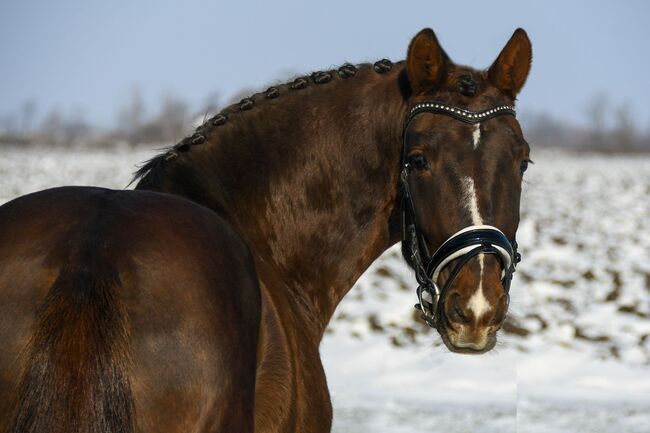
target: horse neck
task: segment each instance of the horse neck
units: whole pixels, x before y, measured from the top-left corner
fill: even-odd
[[[286,304],[291,310],[291,315],[320,339],[337,305],[358,278],[381,253],[399,238],[395,223],[402,127],[406,109],[403,64],[396,64],[390,72],[378,74],[369,66],[359,68],[355,77],[343,79],[336,76],[327,84],[309,84],[306,89],[293,90],[286,86],[280,87],[280,97],[267,100],[264,94],[253,96],[254,108],[243,112],[235,108],[228,109],[228,121],[223,126],[207,128],[205,143],[194,147],[163,166],[161,181],[152,188],[181,194],[227,215],[247,239],[256,261],[259,276],[274,302]],[[144,178],[139,187],[147,186]]]

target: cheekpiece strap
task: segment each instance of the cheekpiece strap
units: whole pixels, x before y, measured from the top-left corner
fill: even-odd
[[[424,237],[419,229],[416,219],[415,207],[411,197],[408,179],[411,168],[407,160],[407,130],[410,123],[418,114],[426,112],[446,115],[468,124],[476,124],[500,115],[517,116],[513,106],[503,105],[476,112],[434,101],[428,101],[415,104],[408,113],[403,128],[403,145],[402,170],[400,174],[400,180],[402,191],[402,243],[406,245],[410,260],[415,270],[415,275],[419,285],[417,289],[418,303],[415,307],[422,312],[422,320],[435,329],[441,300],[449,286],[465,264],[477,254],[496,254],[503,270],[502,281],[506,293],[508,293],[515,266],[521,259],[516,242],[508,240],[506,236],[495,227],[487,226],[476,226],[468,227],[454,234],[433,256],[429,254]],[[442,289],[436,285],[437,273],[449,262],[457,257],[459,262],[453,268]]]

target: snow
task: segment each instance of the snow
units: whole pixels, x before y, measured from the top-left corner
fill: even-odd
[[[503,347],[483,356],[462,356],[449,353],[444,348],[425,346],[394,349],[384,336],[372,335],[361,340],[328,336],[321,349],[335,410],[335,431],[412,432],[572,432],[647,432],[650,425],[650,376],[647,366],[631,365],[611,360],[596,360],[589,354],[558,347],[548,347],[547,343],[538,340],[539,347],[534,351],[523,353],[508,347]]]
[[[522,221],[517,235],[523,259],[514,277],[509,318],[529,334],[525,337],[501,331],[497,348],[482,356],[449,354],[436,334],[421,323],[413,313],[415,280],[394,247],[371,266],[339,306],[320,348],[334,405],[334,432],[510,432],[630,432],[650,432],[650,217],[650,156],[576,155],[546,152],[532,155],[536,163],[527,173],[522,202]],[[125,188],[137,164],[156,154],[156,150],[125,146],[103,149],[0,146],[0,204],[22,194],[54,186],[72,184]]]
[[[65,148],[49,146],[14,146],[0,145],[0,204],[22,195],[51,187],[67,185],[91,185],[119,189],[124,189],[130,181],[133,173],[139,164],[157,154],[156,149],[151,149],[118,144],[112,147],[101,149],[78,147]]]
[[[450,354],[441,345],[439,337],[414,323],[410,309],[415,301],[413,276],[400,259],[397,249],[389,250],[366,272],[339,307],[321,349],[335,406],[335,431],[412,432],[650,432],[650,255],[650,241],[647,228],[650,211],[650,156],[633,157],[544,153],[534,156],[536,163],[527,174],[522,201],[522,221],[517,236],[524,259],[514,277],[510,316],[531,334],[524,338],[502,332],[498,347],[486,355],[472,357]],[[405,337],[404,330],[410,327],[418,329],[416,338]],[[372,315],[374,327],[366,319]]]

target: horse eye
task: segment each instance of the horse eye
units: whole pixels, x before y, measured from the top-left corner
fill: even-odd
[[[427,168],[428,164],[427,160],[425,156],[421,154],[415,154],[410,156],[409,157],[409,163],[413,168],[417,170],[421,170]]]
[[[522,160],[520,166],[520,174],[521,172],[522,176],[527,169],[530,162],[531,163],[533,162],[529,160]]]

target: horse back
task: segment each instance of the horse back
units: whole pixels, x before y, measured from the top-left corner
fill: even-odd
[[[68,187],[49,190],[25,196],[0,207],[0,346],[7,349],[0,352],[0,431],[100,432],[157,431],[252,431],[256,352],[260,310],[259,292],[253,261],[242,238],[216,213],[180,198],[160,193],[106,190],[98,188]]]

